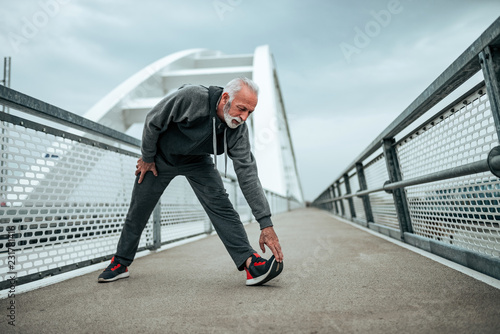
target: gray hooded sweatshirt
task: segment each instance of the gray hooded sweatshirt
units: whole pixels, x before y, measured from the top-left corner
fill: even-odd
[[[203,86],[185,85],[175,92],[167,96],[154,107],[147,115],[143,132],[141,149],[143,161],[149,163],[155,161],[155,156],[159,155],[166,161],[174,165],[199,160],[199,157],[215,153],[219,155],[224,153],[232,159],[234,167],[241,190],[261,228],[272,226],[270,207],[259,180],[255,158],[251,152],[247,125],[243,123],[235,129],[230,128],[216,116],[217,105],[224,88],[212,86],[208,88]]]

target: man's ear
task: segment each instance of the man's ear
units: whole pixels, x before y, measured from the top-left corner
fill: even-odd
[[[222,96],[222,101],[225,105],[228,102],[230,97],[228,93],[226,92],[224,92]]]

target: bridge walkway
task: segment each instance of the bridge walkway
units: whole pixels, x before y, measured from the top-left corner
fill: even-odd
[[[289,333],[497,333],[500,328],[500,290],[495,287],[396,244],[383,239],[316,209],[301,209],[276,216],[274,222],[285,253],[285,269],[278,278],[261,287],[246,287],[244,274],[235,269],[218,237],[214,235],[197,241],[139,258],[130,267],[131,277],[113,283],[97,284],[98,271],[16,296],[16,327],[9,326],[4,318],[0,325],[0,333]],[[247,230],[252,244],[258,249],[259,228],[257,224],[249,224]],[[8,298],[0,301],[5,314]]]

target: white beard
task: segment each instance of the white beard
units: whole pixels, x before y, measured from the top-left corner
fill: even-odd
[[[224,118],[226,123],[229,128],[234,129],[236,128],[243,123],[243,120],[239,117],[233,117],[229,115],[229,111],[231,106],[231,102],[229,102],[224,105],[223,110],[224,114]],[[232,121],[234,120],[238,122],[238,124],[234,124]]]

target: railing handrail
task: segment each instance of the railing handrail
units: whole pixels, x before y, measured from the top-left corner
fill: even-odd
[[[314,203],[318,205],[334,202],[338,200],[365,196],[372,193],[384,191],[389,192],[395,189],[432,182],[483,172],[489,171],[498,176],[500,169],[500,145],[491,151],[487,159],[463,165],[417,177],[396,182],[386,182],[382,187],[358,191],[355,193],[323,200],[317,201]]]
[[[140,147],[141,141],[138,139],[78,115],[55,106],[32,97],[7,87],[0,85],[0,104],[4,105],[23,112],[55,122],[81,130],[106,137],[131,146]]]
[[[335,180],[340,179],[344,175],[354,168],[356,164],[364,160],[377,151],[382,145],[383,140],[394,136],[403,129],[407,127],[444,98],[476,73],[481,70],[481,64],[478,56],[487,46],[500,44],[500,16],[489,26],[479,38],[475,41],[432,83],[384,130],[379,135]]]

